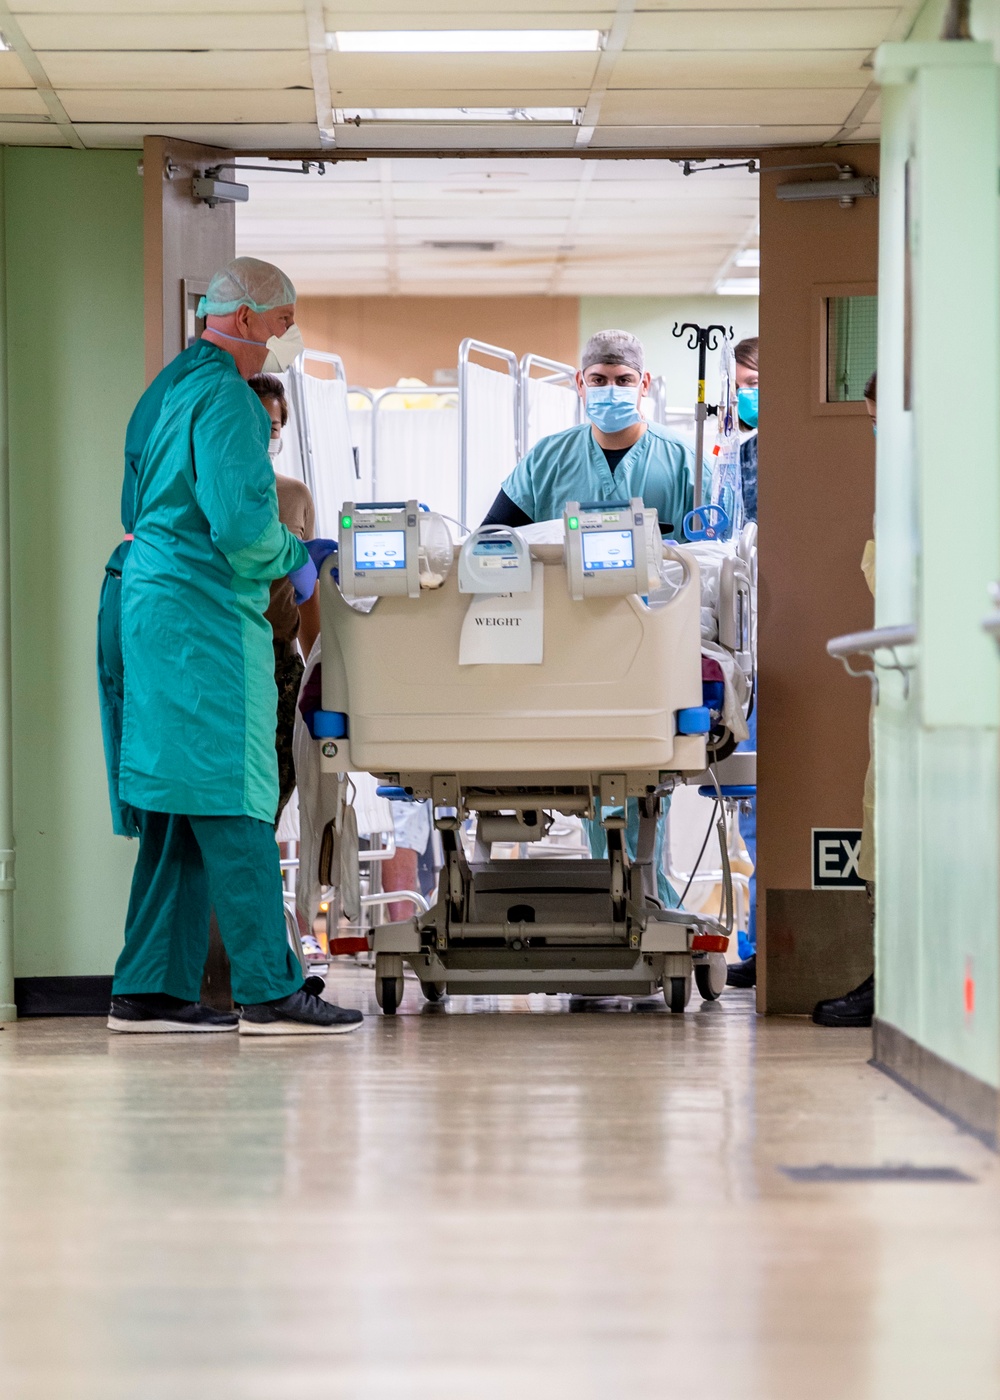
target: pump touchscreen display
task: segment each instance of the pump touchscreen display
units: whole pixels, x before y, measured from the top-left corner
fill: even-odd
[[[631,531],[585,531],[581,538],[583,553],[583,566],[585,570],[621,569],[634,567],[633,539]]]
[[[355,566],[356,570],[377,570],[406,569],[405,551],[405,531],[365,531],[355,533],[354,542]]]

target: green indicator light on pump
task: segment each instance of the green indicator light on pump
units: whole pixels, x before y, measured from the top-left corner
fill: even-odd
[[[345,530],[349,530],[352,525],[352,518],[349,514],[342,517],[342,526]]]
[[[579,518],[576,516],[570,516],[567,522],[569,530],[577,530],[579,527]]]

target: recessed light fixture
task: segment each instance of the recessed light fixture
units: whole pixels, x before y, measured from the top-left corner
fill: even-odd
[[[760,264],[760,248],[748,248],[741,251],[736,257],[734,261],[734,266],[742,268],[759,268]]]
[[[715,290],[718,295],[759,296],[760,288],[759,279],[751,278],[730,278],[724,279],[718,283]]]
[[[417,30],[336,31],[327,35],[328,46],[341,52],[430,54],[453,53],[544,53],[597,51],[601,46],[602,32],[596,29],[552,29],[446,30],[423,29]]]
[[[489,123],[502,122],[579,123],[581,109],[568,107],[510,108],[417,108],[343,109],[343,122],[361,125],[365,122],[478,122]]]

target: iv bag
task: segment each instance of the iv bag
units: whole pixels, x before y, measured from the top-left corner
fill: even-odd
[[[742,529],[744,514],[740,460],[740,441],[734,352],[727,337],[723,340],[720,369],[720,401],[718,411],[718,437],[714,452],[711,503],[723,507],[730,522],[729,538],[738,537]]]

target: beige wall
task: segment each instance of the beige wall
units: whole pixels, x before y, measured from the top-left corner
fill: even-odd
[[[432,382],[435,369],[456,368],[459,344],[467,335],[516,352],[519,356],[529,351],[574,364],[578,355],[579,298],[564,297],[489,297],[479,298],[447,297],[300,297],[296,314],[308,348],[339,353],[345,361],[349,382],[374,388],[390,386],[405,375]]]

